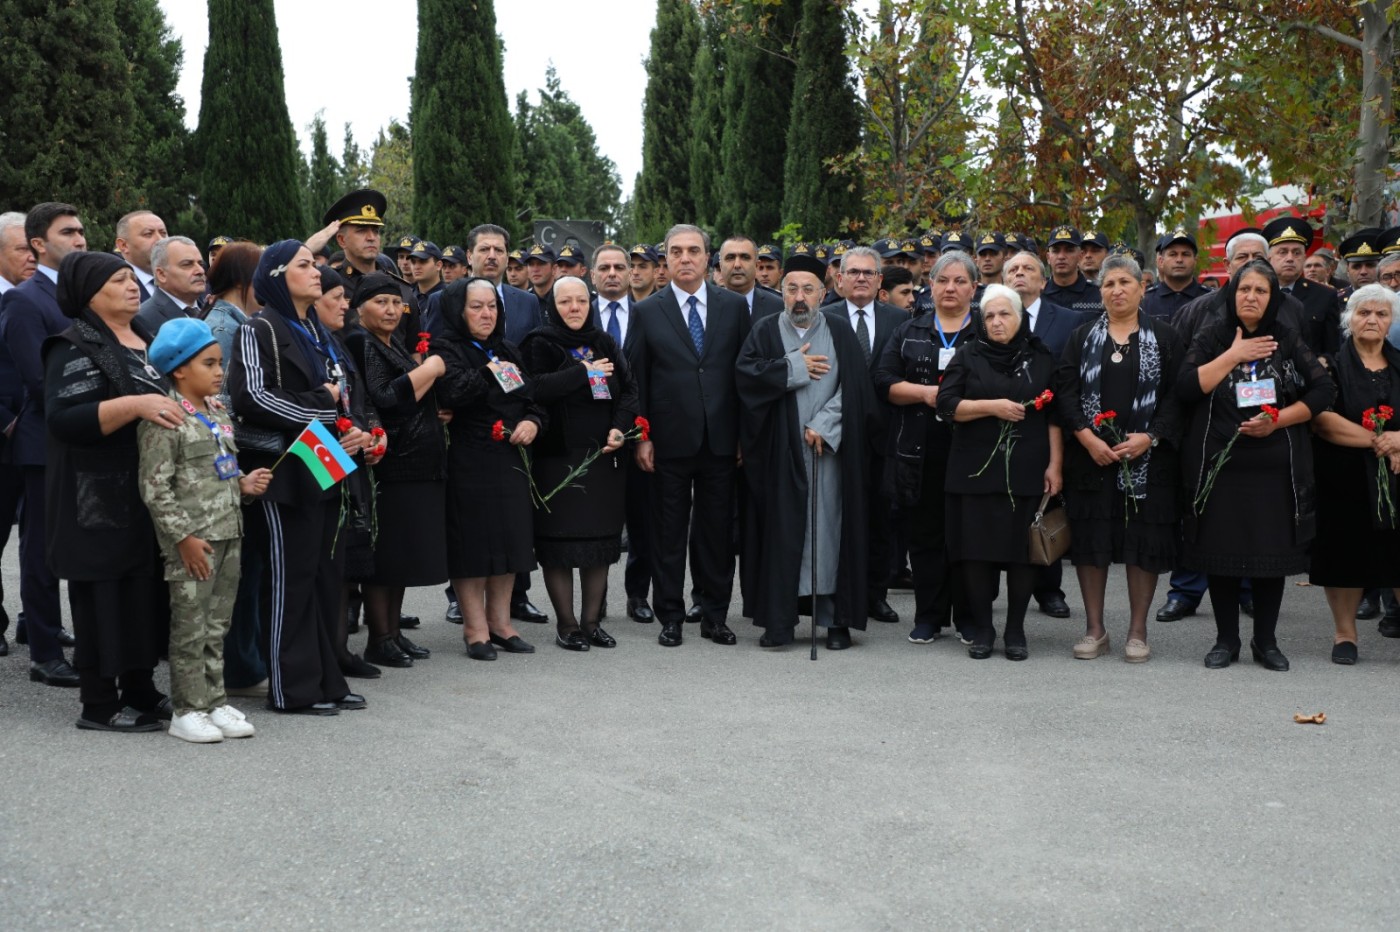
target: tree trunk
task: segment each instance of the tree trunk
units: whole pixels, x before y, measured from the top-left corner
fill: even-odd
[[[1383,226],[1384,189],[1388,171],[1389,140],[1392,117],[1392,83],[1394,71],[1394,40],[1387,14],[1393,0],[1371,0],[1357,6],[1362,22],[1362,98],[1356,162],[1354,170],[1351,222],[1357,227]]]

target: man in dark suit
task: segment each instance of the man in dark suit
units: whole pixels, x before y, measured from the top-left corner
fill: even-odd
[[[782,299],[777,292],[758,285],[757,280],[758,245],[750,237],[735,234],[722,243],[718,254],[720,282],[721,286],[743,298],[752,322],[769,315],[781,312],[784,306]]]
[[[651,421],[651,440],[637,445],[636,458],[641,470],[652,474],[652,555],[654,608],[663,628],[657,641],[667,647],[682,644],[687,530],[693,511],[698,533],[692,573],[702,601],[701,635],[720,644],[734,644],[736,638],[725,622],[734,576],[732,531],[738,446],[738,399],[734,374],[739,351],[750,329],[750,317],[742,298],[705,282],[710,241],[700,228],[681,223],[670,230],[665,240],[669,285],[635,306],[635,337],[628,357],[638,383],[642,413]]]
[[[822,312],[847,320],[855,335],[868,371],[879,360],[894,331],[909,315],[896,307],[876,301],[881,282],[881,255],[870,247],[854,246],[843,250],[838,267],[838,288],[844,299],[821,307]],[[892,503],[883,488],[885,437],[874,437],[867,467],[868,562],[867,613],[870,618],[887,623],[898,623],[899,615],[888,603],[888,586],[894,571],[895,536]]]
[[[46,562],[45,491],[46,429],[43,402],[43,364],[40,350],[45,340],[67,329],[72,322],[61,312],[56,299],[57,271],[62,259],[71,252],[87,250],[83,225],[74,206],[47,201],[32,208],[25,219],[25,234],[38,262],[36,273],[29,280],[6,293],[0,309],[0,338],[5,341],[23,385],[23,403],[10,435],[10,459],[24,472],[24,505],[21,526],[21,600],[24,618],[23,631],[30,649],[30,680],[56,686],[77,687],[79,677],[62,654],[63,641],[72,642],[61,627],[59,584]]]
[[[1268,260],[1276,272],[1282,292],[1295,298],[1302,304],[1303,312],[1298,328],[1306,344],[1319,357],[1332,357],[1340,347],[1340,303],[1337,292],[1327,286],[1308,281],[1301,275],[1307,248],[1314,240],[1314,232],[1307,218],[1293,216],[1277,217],[1264,226],[1262,234],[1268,245]]]
[[[1023,313],[1030,318],[1032,332],[1059,358],[1074,330],[1093,316],[1054,304],[1042,298],[1047,279],[1044,266],[1036,255],[1020,251],[1003,266],[1003,277],[1006,284],[1018,293],[1023,303]],[[1038,571],[1034,593],[1042,612],[1056,618],[1067,618],[1071,614],[1062,587],[1062,563],[1057,562]]]
[[[151,250],[151,260],[155,275],[155,290],[151,297],[143,301],[136,318],[154,334],[169,320],[198,315],[198,304],[206,289],[206,276],[200,252],[193,240],[183,235],[160,239]]]
[[[145,302],[155,293],[156,283],[153,268],[152,252],[155,245],[168,236],[166,226],[162,219],[151,211],[138,210],[128,213],[119,219],[116,226],[114,248],[133,269],[140,291],[141,302]]]

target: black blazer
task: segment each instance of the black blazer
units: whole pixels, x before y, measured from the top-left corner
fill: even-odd
[[[873,307],[872,314],[874,327],[870,367],[872,368],[878,363],[896,328],[909,319],[909,314],[887,303],[875,301]],[[842,299],[820,307],[822,312],[839,318],[851,324],[846,300]]]
[[[756,285],[753,295],[753,302],[751,314],[751,323],[768,316],[782,312],[785,306],[783,300],[779,295]]]
[[[153,294],[141,303],[136,319],[146,326],[154,335],[165,322],[183,317],[188,316],[164,291],[156,288]]]
[[[1056,359],[1060,358],[1071,336],[1077,328],[1095,315],[1088,315],[1050,302],[1042,298],[1038,311],[1033,332],[1050,350]]]
[[[641,414],[649,419],[657,459],[694,457],[704,447],[715,456],[735,456],[738,446],[738,398],[734,374],[738,356],[752,324],[744,298],[706,282],[706,323],[703,355],[697,357],[684,314],[670,285],[631,307],[633,317],[628,338],[631,347],[626,353],[638,386]]]

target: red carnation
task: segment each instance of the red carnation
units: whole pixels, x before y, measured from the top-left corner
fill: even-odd
[[[425,354],[429,351],[431,338],[431,332],[418,332],[418,341],[414,350],[419,354]]]
[[[1380,419],[1384,422],[1388,422],[1393,418],[1394,414],[1393,408],[1382,404],[1379,408]]]
[[[1272,421],[1277,422],[1279,415],[1279,409],[1273,406],[1265,404],[1260,407],[1263,414],[1269,417]]]
[[[1364,428],[1373,432],[1376,428],[1376,423],[1372,415],[1371,409],[1369,409],[1363,414],[1361,423]]]
[[[371,430],[371,435],[377,438],[386,436],[385,430],[381,427],[373,427]]]
[[[349,432],[353,427],[353,423],[349,417],[338,417],[335,423],[337,431],[342,434]]]
[[[504,441],[508,435],[502,420],[497,420],[492,426],[492,437],[493,441]]]
[[[639,416],[634,419],[634,425],[640,432],[640,440],[645,442],[649,441],[649,437],[650,425],[648,420],[643,417]]]
[[[1116,411],[1108,410],[1094,416],[1094,428],[1100,427],[1104,422],[1116,419]]]
[[[1047,389],[1040,394],[1034,401],[1034,406],[1036,410],[1041,410],[1052,401],[1054,396],[1053,392]]]

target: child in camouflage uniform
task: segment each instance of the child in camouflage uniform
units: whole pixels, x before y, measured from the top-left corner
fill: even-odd
[[[174,429],[143,421],[138,427],[141,493],[152,518],[164,557],[171,604],[169,659],[173,713],[169,734],[187,741],[210,744],[228,737],[249,737],[255,730],[242,713],[228,705],[223,686],[223,640],[229,626],[239,580],[242,501],[266,491],[272,472],[263,468],[243,477],[238,470],[231,423],[225,411],[211,409],[204,400],[219,393],[222,383],[221,349],[205,322],[191,318],[181,318],[164,323],[149,349],[149,362],[175,385],[171,396],[186,412],[183,421]]]

